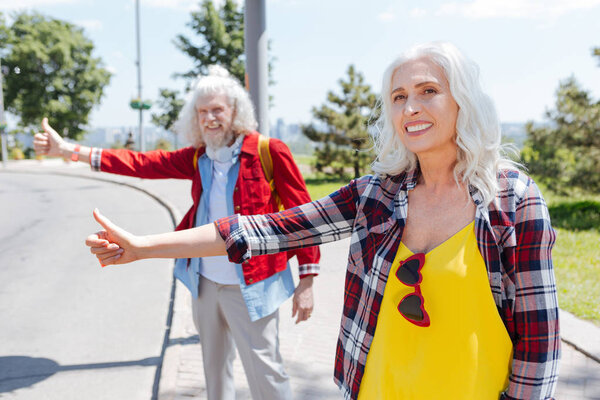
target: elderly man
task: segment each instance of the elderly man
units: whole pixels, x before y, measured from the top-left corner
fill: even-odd
[[[174,128],[177,132],[188,136],[193,146],[170,152],[159,150],[141,153],[131,151],[90,148],[66,142],[51,128],[45,118],[42,123],[45,132],[36,135],[34,141],[36,153],[90,163],[93,170],[151,179],[171,178],[191,179],[193,204],[176,230],[188,229],[236,213],[247,215],[276,212],[281,204],[286,208],[309,202],[310,198],[302,177],[287,146],[279,140],[269,139],[268,144],[276,193],[272,190],[263,170],[266,161],[259,155],[259,134],[253,130],[257,127],[252,104],[245,89],[224,68],[212,66],[207,75],[198,78]],[[308,319],[313,309],[312,279],[318,272],[319,250],[313,248],[254,258],[243,265],[230,263],[225,256],[201,259],[177,259],[174,272],[191,292],[193,317],[201,342],[209,400],[231,399],[235,397],[232,364],[237,346],[254,399],[290,399],[292,395],[288,376],[284,370],[278,344],[278,307],[294,293],[292,318],[297,315],[296,323]],[[298,257],[300,282],[296,289],[287,260],[294,255]]]

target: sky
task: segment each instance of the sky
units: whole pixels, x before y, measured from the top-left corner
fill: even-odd
[[[403,51],[415,44],[436,40],[451,41],[479,64],[484,89],[494,99],[501,122],[544,121],[544,111],[554,106],[555,93],[560,81],[572,76],[597,99],[600,95],[600,60],[591,56],[592,47],[600,46],[600,0],[457,0],[453,1],[357,0],[266,0],[267,30],[274,62],[274,86],[268,88],[275,102],[268,115],[272,125],[280,117],[287,123],[309,123],[312,119],[311,109],[325,103],[328,91],[340,92],[338,80],[345,77],[349,65],[353,64],[375,91],[379,92],[383,71]],[[137,95],[135,0],[0,0],[0,10],[9,16],[16,11],[32,10],[82,26],[86,35],[95,45],[94,53],[114,75],[99,105],[92,111],[90,128],[110,126],[136,127],[139,115],[128,107],[129,100]],[[196,40],[188,25],[191,10],[198,10],[198,0],[140,0],[142,82],[144,99],[157,100],[160,87],[183,90],[184,80],[172,78],[174,73],[186,72],[192,68],[192,61],[173,45],[173,40],[179,33]],[[150,115],[145,112],[144,122],[149,125]]]

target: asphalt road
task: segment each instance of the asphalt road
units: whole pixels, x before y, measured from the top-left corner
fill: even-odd
[[[95,207],[127,229],[137,233],[152,233],[170,231],[173,227],[169,214],[155,200],[133,189],[113,184],[72,177],[18,173],[3,173],[0,179],[0,399],[91,399],[151,399],[157,384],[157,367],[160,363],[172,286],[172,260],[147,260],[127,266],[101,268],[84,244],[85,236],[100,229],[91,216],[91,210]]]

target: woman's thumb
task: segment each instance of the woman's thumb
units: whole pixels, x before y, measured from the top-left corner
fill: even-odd
[[[115,231],[117,227],[106,217],[101,214],[97,208],[96,207],[93,211],[93,215],[96,221],[108,232],[113,232]]]

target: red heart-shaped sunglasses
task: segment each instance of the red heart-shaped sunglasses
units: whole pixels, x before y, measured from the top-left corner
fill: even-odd
[[[421,292],[420,284],[423,278],[421,271],[425,262],[425,253],[418,253],[413,255],[401,262],[396,272],[396,277],[405,285],[416,288],[414,292],[408,294],[401,299],[397,307],[401,315],[410,322],[421,327],[428,327],[430,324],[430,318],[424,307],[424,299]]]

